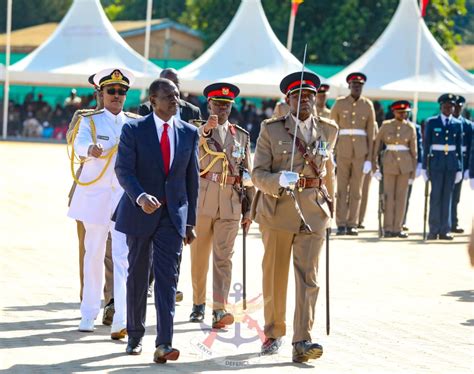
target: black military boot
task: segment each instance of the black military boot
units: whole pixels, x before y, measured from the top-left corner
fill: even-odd
[[[192,312],[190,315],[189,321],[198,323],[203,322],[205,314],[205,304],[198,304],[200,305],[193,304],[193,307]]]
[[[323,348],[321,345],[307,341],[302,341],[293,343],[293,362],[302,363],[306,362],[311,359],[316,359],[321,357],[323,353]]]

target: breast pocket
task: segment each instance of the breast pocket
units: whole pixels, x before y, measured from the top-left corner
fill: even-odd
[[[292,141],[288,140],[289,141],[280,141],[274,146],[272,151],[274,156],[274,164],[276,171],[278,171],[283,169],[287,169],[290,165],[291,161],[292,147]]]

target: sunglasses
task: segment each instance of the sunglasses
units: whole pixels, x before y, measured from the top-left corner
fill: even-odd
[[[110,95],[116,95],[114,94],[118,93],[118,95],[123,96],[127,94],[127,90],[125,89],[121,89],[109,88],[105,91]]]

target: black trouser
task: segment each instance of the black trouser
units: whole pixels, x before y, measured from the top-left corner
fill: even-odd
[[[463,181],[461,180],[462,181],[454,185],[451,204],[451,227],[454,228],[458,225],[458,215],[457,208],[460,201],[461,191]]]

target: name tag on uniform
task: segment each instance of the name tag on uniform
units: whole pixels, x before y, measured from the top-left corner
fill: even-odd
[[[107,136],[101,135],[97,135],[97,138],[103,140],[109,140],[109,137]]]
[[[282,140],[278,141],[278,144],[281,145],[292,144],[292,141],[280,141]]]
[[[443,130],[440,128],[434,128],[434,132],[440,132]]]

